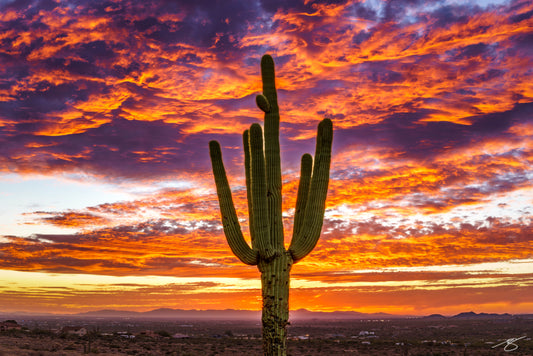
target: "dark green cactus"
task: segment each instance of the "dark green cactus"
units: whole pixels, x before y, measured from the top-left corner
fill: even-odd
[[[318,241],[322,227],[328,186],[333,129],[331,120],[323,119],[318,126],[318,130],[314,165],[310,154],[303,154],[301,162],[301,174],[297,197],[292,242],[287,250],[284,245],[284,239],[282,217],[282,191],[279,136],[279,112],[275,82],[274,62],[271,56],[265,54],[261,61],[261,69],[263,84],[263,94],[256,97],[257,106],[265,112],[264,123],[264,145],[262,129],[259,124],[253,124],[243,135],[245,167],[251,247],[245,241],[237,217],[224,167],[219,143],[213,140],[209,144],[211,158],[225,235],[232,251],[244,264],[257,265],[261,273],[263,304],[262,320],[263,326],[263,346],[265,355],[286,355],[286,326],[288,322],[289,281],[292,264],[300,260],[310,253]]]

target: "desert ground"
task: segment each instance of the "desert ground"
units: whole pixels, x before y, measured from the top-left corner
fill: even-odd
[[[129,319],[103,319],[27,318],[16,321],[22,328],[0,332],[0,356],[82,355],[87,354],[118,355],[261,355],[261,329],[258,321],[135,320]],[[487,320],[413,319],[391,320],[317,320],[295,321],[289,326],[288,355],[385,355],[503,355],[520,356],[533,355],[533,343],[530,338],[533,331],[533,318],[513,318]],[[88,333],[81,336],[60,331],[66,326],[83,327]],[[513,342],[508,339],[523,337]]]

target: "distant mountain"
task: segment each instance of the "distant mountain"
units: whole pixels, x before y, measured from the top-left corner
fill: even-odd
[[[111,310],[100,310],[96,311],[92,311],[81,313],[75,314],[76,316],[97,317],[106,317],[113,318],[117,317],[121,318],[130,317],[137,317],[141,315],[143,313],[133,311]]]
[[[243,320],[254,319],[259,320],[261,315],[261,311],[241,310],[225,309],[227,310],[188,310],[164,308],[143,312],[124,311],[114,310],[106,310],[94,311],[76,314],[75,316],[84,317],[109,318],[161,318],[184,319],[231,320]],[[405,316],[380,313],[367,314],[353,311],[319,312],[315,312],[304,309],[301,309],[290,312],[290,319],[295,320],[328,319],[335,320],[366,319],[381,319],[406,318],[411,316]]]
[[[27,316],[36,317],[34,316],[43,317],[53,317],[57,316],[57,314],[42,312],[34,312],[20,311],[10,312],[0,311],[0,315],[4,316],[4,318],[10,316],[16,316],[23,317]]]
[[[352,319],[382,319],[405,318],[409,318],[412,316],[400,315],[395,315],[384,313],[364,313],[352,311],[317,312],[311,311],[305,309],[298,309],[290,312],[290,318],[294,320],[325,319],[343,319],[347,320]]]
[[[223,310],[185,310],[177,309],[161,308],[143,313],[141,313],[141,316],[146,317],[168,318],[187,319],[210,319],[237,320],[241,319],[245,320],[248,319],[260,318],[261,313],[260,311],[240,310],[227,309]]]
[[[4,319],[16,317],[47,317],[52,318],[69,317],[104,318],[108,319],[115,318],[122,318],[126,319],[133,318],[159,319],[204,320],[260,320],[261,316],[261,311],[228,309],[224,310],[189,310],[165,308],[161,308],[150,311],[141,312],[118,310],[103,310],[93,311],[75,314],[59,314],[20,312],[0,312],[0,314]],[[465,312],[449,317],[444,316],[440,314],[433,314],[426,316],[395,315],[384,313],[364,313],[352,311],[316,312],[305,309],[290,311],[290,320],[355,320],[384,319],[414,319],[437,320],[452,319],[450,320],[473,319],[492,319],[511,318],[518,317],[522,318],[533,319],[533,314],[525,314],[513,315],[506,313],[502,314],[486,313]]]
[[[158,319],[162,318],[181,319],[194,319],[227,320],[242,320],[260,318],[261,311],[237,310],[228,309],[224,310],[188,310],[164,308],[157,309],[145,312],[124,311],[116,310],[101,310],[75,314],[75,316],[84,317],[107,318],[154,318]]]
[[[446,319],[447,317],[440,314],[433,314],[426,316],[422,317],[422,319]]]
[[[474,312],[470,311],[471,312],[464,312],[451,317],[453,319],[484,319],[505,318],[511,318],[514,317],[510,314],[506,313],[502,314],[490,313],[480,313],[478,314]]]

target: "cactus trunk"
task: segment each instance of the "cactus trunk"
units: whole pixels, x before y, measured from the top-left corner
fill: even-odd
[[[259,263],[258,267],[261,273],[263,308],[262,313],[262,325],[263,347],[265,355],[286,355],[287,346],[286,343],[287,332],[286,327],[288,325],[289,313],[289,296],[290,270],[293,262],[290,253],[286,252],[268,262],[264,261]]]
[[[301,164],[301,173],[296,205],[293,236],[289,248],[285,249],[283,236],[280,152],[279,141],[279,113],[275,83],[274,63],[272,57],[265,55],[261,61],[261,69],[263,84],[263,94],[256,97],[257,105],[265,112],[264,137],[260,124],[253,124],[243,135],[245,169],[250,231],[252,246],[248,245],[243,236],[233,202],[222,159],[220,144],[214,140],[209,143],[210,153],[224,231],[231,250],[244,264],[257,265],[261,273],[263,304],[262,322],[263,326],[263,343],[264,355],[273,356],[286,355],[287,348],[286,341],[289,312],[289,290],[290,272],[292,265],[310,253],[319,239],[323,221],[328,186],[333,130],[331,120],[323,119],[318,126],[317,140],[314,165],[311,155],[303,154]]]

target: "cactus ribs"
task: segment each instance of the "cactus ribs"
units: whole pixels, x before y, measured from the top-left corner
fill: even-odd
[[[300,260],[312,251],[319,239],[322,227],[328,186],[333,131],[331,119],[323,119],[318,126],[317,140],[314,166],[311,154],[303,154],[301,161],[301,172],[295,211],[293,235],[289,248],[285,249],[283,236],[279,126],[280,119],[275,82],[274,62],[271,56],[265,54],[261,61],[261,71],[263,83],[263,94],[256,97],[257,104],[264,113],[264,145],[262,127],[256,123],[243,133],[246,181],[250,231],[252,247],[245,241],[239,224],[224,166],[219,143],[215,140],[209,143],[210,153],[219,202],[224,232],[232,252],[244,263],[250,265],[257,265],[261,273],[263,304],[262,318],[263,332],[263,349],[265,355],[286,355],[286,325],[288,324],[290,271],[292,264]]]

